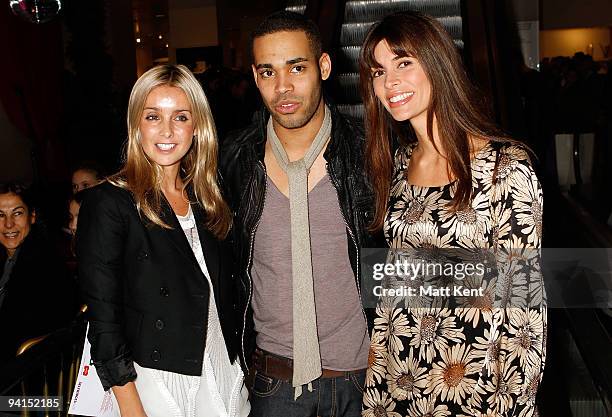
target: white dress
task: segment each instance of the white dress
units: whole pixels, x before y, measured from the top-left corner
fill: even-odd
[[[143,367],[134,362],[137,374],[136,387],[148,417],[247,417],[250,411],[250,405],[248,401],[248,392],[243,382],[243,373],[238,362],[231,364],[221,329],[211,282],[205,261],[194,217],[190,206],[188,215],[177,217],[211,290],[210,296],[206,344],[203,356],[202,376],[193,376]]]

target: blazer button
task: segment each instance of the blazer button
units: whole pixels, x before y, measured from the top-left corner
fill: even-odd
[[[160,290],[160,295],[164,297],[168,297],[169,295],[169,289],[166,287],[161,287]]]
[[[142,261],[148,259],[148,253],[145,251],[141,251],[138,255],[138,260]]]
[[[162,330],[164,327],[164,323],[163,321],[158,319],[155,323],[155,328],[159,330]]]
[[[154,350],[151,354],[150,356],[153,361],[156,362],[160,361],[161,357],[161,353],[157,350]]]

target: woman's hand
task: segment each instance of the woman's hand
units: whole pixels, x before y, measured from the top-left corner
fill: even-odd
[[[120,413],[121,417],[147,417],[141,402],[134,382],[129,382],[122,386],[113,386],[112,390],[119,405]]]

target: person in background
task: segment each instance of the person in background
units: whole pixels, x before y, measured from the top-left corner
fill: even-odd
[[[80,191],[70,197],[68,203],[68,222],[64,231],[67,232],[66,236],[68,239],[63,251],[66,265],[71,276],[75,278],[77,277],[77,262],[75,248],[78,217],[83,197],[83,192]]]
[[[78,217],[83,196],[83,192],[78,192],[72,196],[69,200],[68,209],[68,229],[73,237],[76,235],[78,221]]]
[[[246,417],[249,412],[248,393],[243,383],[243,373],[237,358],[240,352],[234,306],[233,256],[227,238],[232,224],[231,213],[217,184],[217,139],[214,124],[205,94],[192,73],[182,65],[161,65],[148,70],[135,82],[128,104],[128,141],[124,167],[106,182],[85,191],[79,214],[77,241],[78,279],[83,300],[88,306],[89,334],[92,358],[104,390],[112,389],[122,416],[175,417]]]
[[[0,263],[2,274],[0,280],[0,332],[2,339],[0,346],[0,364],[14,357],[18,348],[27,339],[45,335],[68,324],[77,313],[75,298],[75,289],[68,277],[59,257],[54,252],[44,233],[37,226],[37,214],[30,190],[24,186],[16,183],[2,183],[0,187],[0,243],[2,247],[0,251]]]
[[[101,171],[99,167],[92,163],[82,163],[73,171],[72,178],[72,190],[74,194],[85,189],[89,188],[98,184],[103,180],[103,176]]]
[[[547,317],[543,284],[538,262],[542,236],[542,191],[524,146],[501,133],[480,108],[481,99],[467,77],[452,39],[436,19],[414,11],[389,14],[369,30],[360,53],[360,75],[366,120],[366,165],[376,193],[376,212],[370,228],[383,231],[389,247],[414,255],[425,264],[456,258],[460,267],[474,266],[483,255],[497,266],[491,273],[474,274],[457,284],[479,290],[480,295],[465,297],[408,297],[404,300],[382,298],[377,309],[364,400],[364,417],[385,415],[395,417],[428,415],[442,417],[502,416],[524,417],[537,415],[535,402],[545,363]],[[419,275],[420,282],[431,282],[430,288],[443,288],[448,278],[436,276],[430,281]],[[397,138],[400,144],[393,156],[392,141]]]

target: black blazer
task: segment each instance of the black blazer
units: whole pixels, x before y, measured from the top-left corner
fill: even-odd
[[[201,375],[208,317],[209,287],[182,229],[168,202],[164,198],[160,216],[173,229],[166,229],[150,223],[140,216],[130,192],[109,183],[103,183],[86,191],[79,215],[76,244],[80,287],[83,300],[88,306],[89,336],[92,358],[104,389],[117,385],[122,385],[136,378],[133,361],[142,366],[189,375]],[[203,252],[212,283],[223,334],[232,363],[238,355],[237,331],[235,317],[233,281],[233,261],[229,242],[218,241],[204,226],[205,212],[197,203],[192,205]]]

